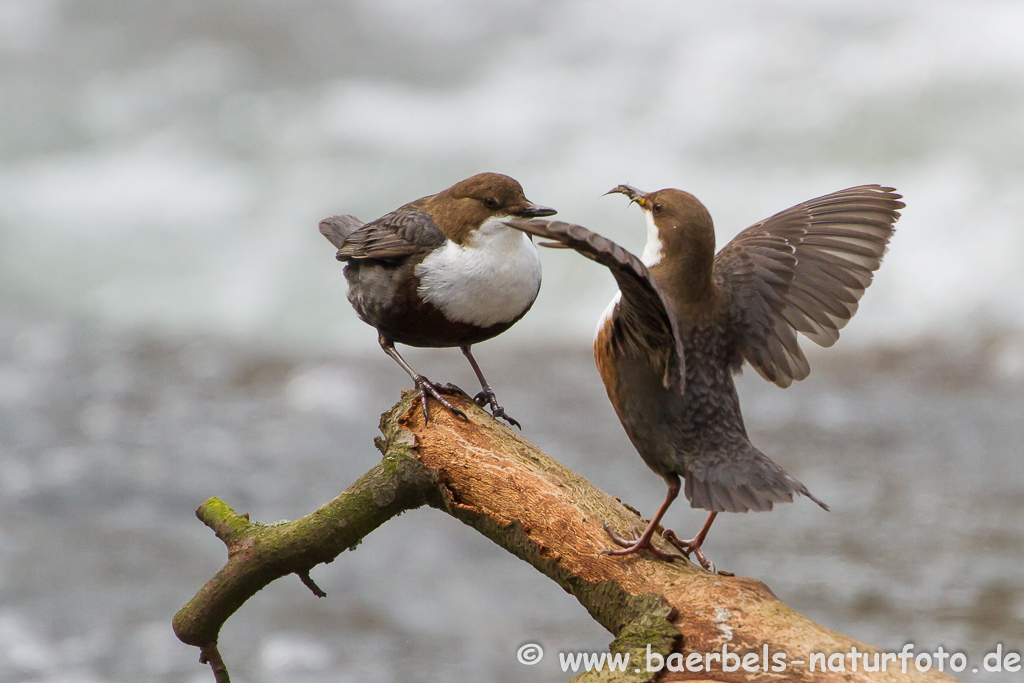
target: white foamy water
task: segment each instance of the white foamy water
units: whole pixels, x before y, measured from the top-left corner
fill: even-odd
[[[41,305],[121,324],[204,331],[353,350],[372,347],[375,338],[344,303],[342,270],[315,226],[322,216],[347,211],[368,220],[480,170],[497,170],[518,177],[530,198],[640,251],[644,233],[641,213],[602,192],[623,181],[645,189],[680,186],[700,196],[715,215],[722,244],[742,227],[795,203],[852,184],[876,182],[897,186],[909,203],[884,266],[844,338],[860,344],[919,336],[959,337],[1021,327],[1024,316],[1024,135],[1024,6],[1014,2],[813,3],[809,2],[642,3],[572,2],[517,4],[516,10],[457,2],[266,3],[232,11],[196,1],[173,7],[92,3],[88,14],[55,0],[7,0],[0,4],[0,94],[5,102],[0,144],[0,305]],[[608,275],[572,254],[545,253],[545,284],[535,310],[509,334],[524,344],[539,338],[586,338],[614,287]]]

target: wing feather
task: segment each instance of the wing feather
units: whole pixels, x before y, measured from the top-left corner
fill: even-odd
[[[431,251],[445,242],[445,236],[429,214],[411,206],[405,206],[365,225],[348,235],[338,249],[337,258],[342,261],[370,259],[387,262],[399,262],[410,256]]]
[[[681,394],[685,387],[685,358],[676,320],[661,290],[649,270],[636,256],[610,240],[581,226],[558,221],[512,218],[505,221],[510,226],[532,235],[551,240],[607,267],[618,283],[622,297],[627,306],[618,306],[612,320],[612,343],[622,345],[636,351],[663,352],[664,383],[667,388],[677,382]]]
[[[809,366],[796,337],[800,333],[821,346],[830,346],[838,340],[840,331],[857,311],[859,301],[877,271],[904,205],[893,188],[865,184],[813,199],[777,214],[744,230],[716,255],[714,278],[730,297],[730,315],[738,335],[742,355],[763,377],[783,387],[808,376]]]

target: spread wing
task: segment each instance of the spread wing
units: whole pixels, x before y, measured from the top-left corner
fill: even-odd
[[[807,377],[810,368],[797,340],[797,331],[821,346],[830,347],[839,337],[839,331],[857,311],[858,303],[880,264],[903,204],[893,188],[869,185],[850,188],[799,204],[745,229],[715,256],[714,279],[730,295],[730,315],[738,335],[741,354],[763,377],[782,387]]]
[[[617,306],[612,321],[612,343],[634,351],[664,353],[664,372],[663,383],[666,388],[678,381],[680,393],[685,387],[685,360],[676,321],[660,289],[648,269],[637,257],[610,240],[581,226],[558,221],[511,218],[505,221],[510,226],[532,235],[551,240],[607,267],[618,283],[623,301],[629,305]]]
[[[429,214],[411,207],[403,207],[350,232],[339,246],[337,257],[340,261],[371,259],[388,262],[395,262],[403,260],[409,256],[430,251],[444,243],[446,238]],[[320,229],[323,233],[323,222]]]

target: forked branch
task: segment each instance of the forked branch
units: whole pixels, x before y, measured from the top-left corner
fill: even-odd
[[[575,680],[632,681],[710,680],[747,681],[953,681],[935,670],[918,674],[912,663],[905,674],[899,662],[889,661],[886,671],[870,672],[848,655],[853,652],[873,654],[879,651],[807,619],[778,600],[767,586],[754,579],[714,575],[687,563],[658,561],[645,554],[614,558],[599,553],[610,545],[602,525],[607,521],[621,533],[644,523],[634,511],[551,458],[461,395],[450,399],[469,416],[468,422],[441,410],[432,410],[430,426],[425,425],[417,394],[410,392],[381,419],[383,460],[337,498],[301,520],[270,525],[250,521],[212,497],[196,513],[228,545],[228,562],[175,617],[174,630],[182,641],[201,648],[203,658],[213,666],[218,682],[228,679],[216,646],[219,631],[228,617],[261,588],[279,577],[295,573],[316,593],[308,572],[316,564],[330,562],[394,515],[425,504],[443,510],[472,527],[558,583],[615,636],[611,651],[631,653],[626,672],[583,674]],[[722,660],[706,656],[723,650],[740,655],[758,653],[757,664],[723,670]],[[810,671],[811,653],[832,657],[842,654],[846,671]],[[646,662],[660,660],[666,669],[648,672]],[[693,654],[712,670],[695,671]],[[658,535],[655,543],[668,552],[673,549]]]

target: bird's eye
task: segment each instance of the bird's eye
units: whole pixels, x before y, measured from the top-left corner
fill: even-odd
[[[663,208],[661,204],[656,202],[652,205],[652,210],[654,214],[658,214],[662,211],[662,207]]]
[[[488,197],[483,200],[484,205],[489,209],[496,209],[498,206],[498,201],[493,197]]]

